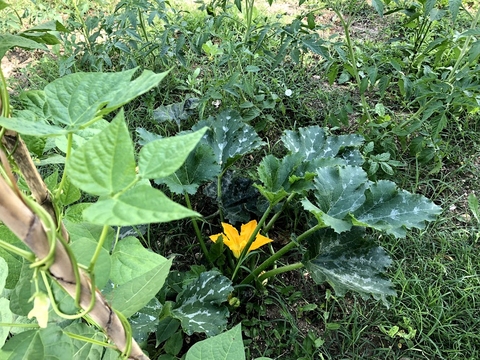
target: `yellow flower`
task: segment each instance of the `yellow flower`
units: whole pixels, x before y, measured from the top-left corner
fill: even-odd
[[[39,292],[34,295],[34,306],[32,310],[28,314],[28,319],[31,319],[32,317],[36,317],[38,323],[41,328],[46,328],[48,321],[48,313],[50,302],[49,297],[45,293]]]
[[[228,246],[233,253],[236,258],[239,258],[242,251],[246,245],[257,225],[257,220],[253,220],[248,223],[241,226],[241,230],[239,234],[236,228],[231,225],[226,223],[222,223],[222,225],[224,232],[219,234],[209,236],[214,243],[221,235],[223,238],[223,243]],[[262,246],[268,243],[274,241],[258,233],[254,241],[250,246],[249,251],[257,249]]]

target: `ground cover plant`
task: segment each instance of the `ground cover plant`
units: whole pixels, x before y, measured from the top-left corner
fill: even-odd
[[[31,356],[81,358],[224,359],[477,358],[480,342],[477,327],[479,205],[475,194],[479,172],[478,119],[479,8],[460,1],[286,1],[218,1],[174,2],[144,0],[101,3],[71,1],[52,9],[40,3],[26,5],[23,15],[17,5],[1,2],[0,55],[4,69],[19,55],[30,54],[33,65],[0,78],[2,143],[0,190],[0,324],[1,358],[13,359]],[[275,5],[285,14],[271,12]]]

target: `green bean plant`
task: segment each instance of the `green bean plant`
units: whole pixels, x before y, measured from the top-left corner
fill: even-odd
[[[172,261],[148,250],[134,237],[121,238],[112,227],[171,221],[201,215],[172,201],[161,191],[151,186],[149,179],[167,176],[176,171],[205,132],[206,128],[176,137],[156,140],[146,145],[136,155],[121,106],[158,85],[169,71],[157,74],[147,70],[138,74],[136,69],[118,73],[76,73],[54,80],[43,89],[22,93],[23,109],[12,109],[4,76],[0,80],[1,114],[0,221],[0,358],[5,359],[24,357],[90,358],[103,359],[121,357],[133,359],[149,359],[143,349],[148,335],[159,324],[162,307],[156,297],[169,273]],[[171,312],[178,313],[184,327],[195,329],[197,308],[192,306],[192,298],[199,298],[198,292],[209,292],[196,305],[210,304],[210,308],[204,307],[201,316],[211,317],[221,309],[222,323],[203,331],[214,336],[224,329],[228,311],[223,305],[232,290],[229,280],[216,271],[199,274],[196,287],[187,288]],[[42,179],[26,145],[41,153],[48,142],[56,155],[45,154],[44,163],[55,156],[55,163],[64,162],[65,170]],[[18,35],[2,35],[2,57],[9,48],[19,46],[27,49],[45,46]],[[83,193],[97,200],[93,202],[79,202]],[[117,110],[115,117],[109,122],[104,117]]]

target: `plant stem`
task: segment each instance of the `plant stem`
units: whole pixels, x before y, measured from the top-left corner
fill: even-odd
[[[281,214],[285,209],[289,203],[295,196],[297,194],[293,193],[291,194],[290,194],[280,210],[273,216],[265,227],[264,229],[264,233],[268,233],[271,229]]]
[[[245,43],[246,45],[250,38],[252,22],[253,18],[254,0],[245,0],[246,7],[245,12],[246,14],[247,28],[244,39],[244,45]]]
[[[104,243],[108,233],[108,231],[110,227],[106,225],[104,225],[99,239],[96,247],[95,252],[92,257],[88,268],[88,272],[93,275],[95,265],[97,261]]]
[[[292,241],[290,242],[274,254],[267,259],[261,264],[250,274],[240,283],[242,284],[246,284],[250,283],[253,279],[257,278],[259,274],[267,268],[271,266],[271,265],[285,254],[294,248],[304,239],[324,226],[319,224],[314,227],[306,231],[297,237],[296,242]]]
[[[6,80],[3,73],[3,72],[0,66],[0,116],[7,117],[9,117],[10,113],[10,106],[9,97],[7,89]]]
[[[64,185],[65,185],[67,175],[67,171],[63,171],[62,177],[58,187],[55,192],[54,197],[54,203],[57,203],[59,199],[62,194]],[[66,154],[65,163],[66,165],[71,155],[73,142],[73,133],[69,132],[67,135],[67,143]]]
[[[367,102],[364,94],[361,90],[361,81],[359,73],[357,67],[357,61],[352,41],[350,35],[349,31],[350,31],[351,20],[346,21],[343,15],[339,9],[334,6],[332,8],[339,18],[345,33],[345,38],[347,46],[352,69],[359,89],[363,110],[367,116],[369,122],[373,122],[369,110],[369,106]],[[360,122],[363,123],[364,121]]]
[[[259,282],[265,281],[264,280],[279,274],[282,273],[290,271],[304,267],[304,266],[305,265],[300,262],[296,263],[279,267],[275,269],[269,271],[265,273],[258,277]]]
[[[213,263],[210,258],[208,250],[205,243],[197,222],[195,218],[192,218],[192,224],[194,228],[195,232],[201,248],[203,252],[209,263],[213,266]],[[185,200],[187,207],[191,210],[193,210],[192,207],[190,199],[188,193],[184,193]]]
[[[451,70],[448,78],[448,82],[451,82],[455,76],[459,67],[465,56],[468,52],[468,47],[470,44],[470,40],[475,37],[471,35],[467,37],[459,55],[458,56],[454,65]],[[471,29],[475,29],[477,26],[477,24],[480,19],[480,7],[477,11],[476,15],[471,24],[470,30]]]
[[[35,260],[35,255],[30,252],[27,251],[19,248],[13,245],[2,240],[0,240],[0,247],[1,247],[10,252],[23,257],[25,259],[30,262],[34,262]]]

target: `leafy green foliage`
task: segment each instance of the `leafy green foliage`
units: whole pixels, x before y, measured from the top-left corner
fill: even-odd
[[[236,110],[222,111],[219,115],[200,122],[192,128],[196,130],[206,126],[211,129],[202,140],[202,143],[208,144],[213,150],[218,164],[222,166],[227,166],[232,163],[235,159],[263,145],[263,143],[252,127],[244,123],[239,113]]]
[[[204,340],[193,345],[186,355],[186,360],[221,360],[232,359],[245,360],[245,356],[244,347],[242,339],[241,325],[240,324],[224,333],[209,339]]]
[[[190,335],[196,332],[204,332],[208,336],[218,335],[225,329],[229,312],[226,306],[222,304],[228,297],[233,290],[231,285],[231,281],[216,271],[202,272],[197,279],[188,285],[179,295],[172,310],[172,315],[180,321],[185,332]]]
[[[104,353],[113,352],[116,356],[117,354],[113,349],[109,348],[106,349],[101,345],[88,342],[82,341],[78,339],[70,338],[73,346],[73,358],[80,358],[88,360],[108,359],[108,355],[105,356]],[[91,339],[98,341],[104,341],[105,337],[103,333],[97,331],[93,328],[84,323],[73,323],[64,328],[64,332],[67,332],[79,335]]]
[[[155,180],[156,183],[162,183],[167,185],[171,191],[177,194],[181,194],[186,193],[191,195],[195,194],[200,185],[213,180],[220,174],[221,167],[216,161],[215,155],[210,147],[205,144],[199,144],[189,155],[183,165],[175,173],[164,178]]]
[[[5,324],[12,323],[13,319],[12,313],[9,306],[10,304],[9,300],[1,296],[4,290],[5,285],[8,274],[8,264],[4,259],[0,257],[0,322]],[[10,327],[6,326],[0,326],[0,348],[3,346],[9,334]]]
[[[0,350],[0,358],[7,360],[16,360],[41,357],[45,359],[52,358],[72,358],[73,354],[73,348],[71,339],[63,331],[60,327],[54,325],[43,329],[26,331],[12,337]]]
[[[383,273],[393,262],[382,247],[377,246],[373,240],[365,236],[363,229],[355,228],[347,234],[336,234],[329,230],[318,232],[309,239],[311,246],[310,253],[311,259],[304,262],[307,269],[311,274],[314,281],[320,284],[327,282],[333,287],[337,296],[342,296],[349,290],[357,292],[367,299],[371,294],[375,299],[381,300],[388,307],[386,296],[396,296],[391,281],[384,278]],[[314,257],[315,251],[318,255]]]
[[[123,112],[120,112],[106,129],[95,136],[88,141],[80,148],[75,151],[67,164],[67,172],[74,183],[84,191],[98,196],[111,195],[119,192],[132,183],[136,178],[134,151],[130,135],[125,123]],[[122,159],[122,161],[116,161],[116,159]]]
[[[139,154],[139,172],[142,177],[150,179],[165,177],[170,175],[176,171],[185,161],[189,155],[203,136],[207,129],[203,128],[193,133],[166,138],[150,142],[143,147]],[[162,158],[158,159],[155,155],[162,154]]]
[[[133,69],[119,73],[76,73],[57,79],[46,86],[44,90],[46,101],[41,118],[29,109],[16,112],[13,118],[0,117],[0,125],[25,135],[44,136],[60,135],[80,130],[94,119],[98,120],[103,116],[119,108],[136,97],[146,92],[158,84],[169,72],[157,74],[147,70],[134,80],[130,80],[137,69]]]
[[[13,254],[2,248],[0,248],[0,257],[7,262],[8,268],[8,275],[6,278],[5,288],[9,289],[13,289],[18,281],[23,264],[23,260],[20,256]],[[0,225],[0,239],[10,244],[26,250],[26,246],[4,225]]]
[[[133,336],[137,342],[144,343],[148,338],[149,334],[155,332],[159,323],[159,316],[162,306],[157,298],[153,297],[146,306],[131,316],[129,320],[132,326]]]
[[[79,238],[72,242],[71,248],[78,262],[87,266],[88,266],[92,257],[95,252],[98,242],[87,238]],[[107,283],[109,279],[111,268],[111,261],[109,253],[105,248],[102,248],[99,255],[98,262],[95,267],[94,271],[95,277],[95,285],[101,290]]]
[[[162,287],[171,267],[172,260],[168,260],[159,255],[149,251],[143,247],[137,239],[133,238],[125,238],[117,246],[112,257],[112,270],[111,277],[116,285],[110,294],[113,307],[124,314],[128,318],[146,306],[149,302]]]

